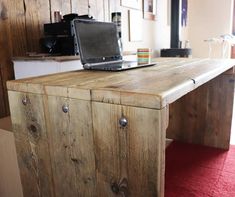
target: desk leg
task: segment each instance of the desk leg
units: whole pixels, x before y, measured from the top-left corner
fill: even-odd
[[[167,130],[167,138],[169,138],[184,142],[204,145],[214,147],[225,149],[229,149],[233,107],[234,91],[234,75],[227,72],[221,75],[201,86],[196,89],[170,105],[170,111],[169,126]]]
[[[111,104],[99,103],[94,102],[92,105],[93,113],[93,119],[94,137],[96,161],[96,178],[97,196],[127,196],[134,197],[153,196],[164,197],[165,156],[165,137],[168,115],[167,109],[157,110],[124,106]],[[125,118],[128,122],[126,126],[120,126],[119,121],[121,117]]]

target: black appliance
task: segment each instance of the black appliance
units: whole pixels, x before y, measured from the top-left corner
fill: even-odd
[[[43,53],[48,53],[52,55],[78,55],[77,49],[76,51],[75,49],[75,41],[72,29],[72,25],[71,24],[72,20],[77,18],[80,19],[93,20],[92,16],[85,15],[71,14],[67,14],[69,15],[64,15],[62,20],[61,22],[44,24],[44,37],[40,39],[40,43],[41,47]]]

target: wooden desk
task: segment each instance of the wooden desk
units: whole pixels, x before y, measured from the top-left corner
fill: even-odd
[[[135,197],[150,196],[164,196],[165,150],[165,141],[166,135],[179,140],[227,149],[229,145],[234,88],[234,76],[233,71],[225,72],[235,65],[235,60],[182,59],[178,58],[156,59],[157,66],[120,72],[77,71],[8,82],[9,96],[12,120],[24,194],[26,196],[78,196],[131,196]]]

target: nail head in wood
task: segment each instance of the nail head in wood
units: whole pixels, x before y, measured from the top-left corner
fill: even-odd
[[[27,97],[24,97],[22,100],[23,105],[27,105],[28,101]]]
[[[64,113],[68,113],[69,109],[70,108],[66,105],[64,105],[62,106],[62,110]]]
[[[119,123],[121,127],[126,127],[128,123],[128,120],[124,117],[123,117],[119,119]]]

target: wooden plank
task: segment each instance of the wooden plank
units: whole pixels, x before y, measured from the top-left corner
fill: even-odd
[[[233,107],[234,89],[234,75],[221,75],[216,78],[212,80],[188,94],[183,97],[174,103],[170,105],[170,122],[169,127],[167,131],[167,137],[173,139],[182,141],[190,143],[200,144],[220,148],[227,149],[229,148],[229,144],[231,128]]]
[[[25,15],[25,11],[24,4],[22,0],[10,0],[12,1],[8,1],[8,9],[10,25],[11,38],[12,46],[12,55],[15,56],[25,55],[28,50],[27,47],[27,43],[26,32]]]
[[[5,102],[0,102],[0,118],[7,116],[6,115],[6,105],[5,107],[4,103]],[[0,75],[0,99],[3,101],[4,101],[4,90],[2,86],[2,79]]]
[[[120,184],[124,184],[127,178],[127,174],[121,174],[126,172],[126,165],[122,170],[120,164],[120,157],[119,132],[118,128],[119,126],[117,122],[121,115],[121,106],[115,105],[104,104],[96,103],[92,103],[93,122],[94,134],[95,149],[95,153],[97,160],[96,168],[97,168],[96,176],[97,178],[97,196],[113,196],[117,195],[111,189],[119,191],[119,183]],[[124,191],[119,192],[124,192],[127,189],[125,184],[123,186]],[[123,155],[123,157],[126,160],[127,155]],[[123,142],[127,140],[123,139]]]
[[[50,4],[50,0],[44,1],[46,0],[37,0],[37,4],[38,14],[40,29],[41,33],[43,32],[43,24],[52,22],[51,19],[51,12],[50,14],[51,9]]]
[[[109,13],[110,15],[110,10],[109,3],[110,5],[110,0],[89,0],[90,9],[89,12],[90,15],[94,17],[93,18],[99,21],[109,21],[110,18]]]
[[[39,41],[40,39],[43,35],[43,24],[45,23],[49,23],[50,21],[49,2],[50,1],[34,0],[24,0],[25,18],[26,18],[25,23],[26,21],[26,31],[27,47],[27,51],[30,52],[41,52],[40,49]]]
[[[94,151],[91,112],[91,106],[90,102],[64,98],[60,97],[49,96],[47,100],[48,112],[47,125],[49,129],[50,143],[50,148],[52,163],[53,174],[54,178],[55,194],[57,196],[88,196],[92,197],[95,196],[95,160]],[[62,105],[67,105],[69,108],[69,112],[65,114],[62,110]]]
[[[92,103],[93,115],[94,138],[96,147],[95,151],[97,159],[97,196],[133,196],[137,197],[144,196],[164,196],[164,177],[165,155],[165,142],[166,116],[167,110],[165,109],[161,111],[155,110],[131,107],[125,107],[120,105],[116,105],[94,102]],[[119,119],[124,116],[128,121],[128,125],[123,128],[119,125]]]
[[[98,20],[97,16],[98,18],[98,11],[103,11],[98,9],[102,7],[102,2],[103,3],[102,1],[98,2],[98,0],[90,0],[88,1],[89,3],[89,8],[90,6],[89,13],[91,17],[92,15],[94,19],[95,18],[97,20]],[[98,5],[101,6],[101,7],[98,7]]]
[[[68,14],[70,14],[72,10],[72,6],[70,1],[56,0],[50,0],[51,4],[51,14],[52,22],[56,21],[54,19],[54,12],[57,11],[61,12],[61,14],[62,16]]]
[[[0,66],[1,90],[1,100],[4,102],[1,102],[0,113],[0,117],[3,117],[9,115],[9,108],[7,92],[6,83],[7,80],[14,79],[13,68],[11,61],[12,49],[10,37],[10,33],[9,12],[9,2],[5,0],[1,0],[3,1],[0,1],[1,12],[0,23]]]
[[[1,19],[0,26],[0,35],[1,33],[0,42],[0,59],[1,61],[9,59],[12,55],[12,50],[10,34],[11,32],[10,33],[9,9],[10,11],[9,5],[9,1],[5,0],[1,0],[0,3],[1,12],[0,21]]]
[[[72,12],[74,13],[78,13],[79,15],[83,15],[88,14],[88,0],[72,0]]]
[[[53,186],[51,168],[49,149],[49,143],[47,137],[47,131],[45,123],[45,119],[43,109],[43,100],[40,95],[26,94],[17,92],[13,92],[9,91],[9,98],[11,105],[11,112],[12,126],[15,138],[17,154],[18,162],[20,170],[21,179],[23,191],[25,197],[31,197],[32,195],[36,197],[47,196],[53,196]],[[27,103],[25,106],[22,102],[23,98],[27,98]]]
[[[2,105],[4,105],[5,111],[4,116],[6,116],[10,114],[9,108],[9,104],[7,90],[6,81],[14,79],[14,75],[13,66],[9,56],[9,52],[8,55],[5,56],[5,58],[1,58],[0,56],[0,72],[2,85],[2,92],[3,94]],[[1,51],[1,47],[0,48]],[[1,46],[1,43],[0,45]]]

